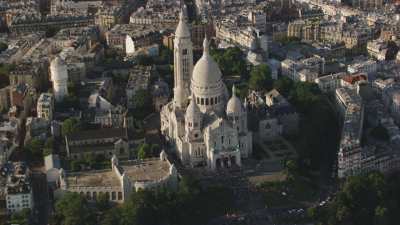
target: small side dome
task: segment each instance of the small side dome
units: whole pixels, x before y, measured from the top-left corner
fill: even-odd
[[[241,113],[243,109],[242,104],[240,100],[236,95],[235,91],[235,87],[233,84],[232,91],[232,96],[229,100],[227,104],[226,113],[228,114],[237,113]]]
[[[201,112],[195,101],[195,98],[193,94],[192,97],[192,98],[188,107],[186,111],[186,115],[185,113],[186,118],[195,118],[196,115],[200,115],[201,113]]]

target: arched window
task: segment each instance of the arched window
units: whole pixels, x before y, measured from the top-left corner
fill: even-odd
[[[213,105],[214,103],[214,98],[210,98],[210,105]]]
[[[209,105],[209,100],[210,99],[206,98],[206,105]]]

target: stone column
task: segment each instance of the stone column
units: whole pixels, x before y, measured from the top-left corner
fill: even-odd
[[[238,154],[237,153],[235,159],[236,157],[236,164],[239,166],[241,166],[241,158],[240,153],[239,151]]]
[[[209,161],[211,165],[211,169],[214,170],[216,169],[216,159],[214,158],[214,154],[211,154],[211,159]]]

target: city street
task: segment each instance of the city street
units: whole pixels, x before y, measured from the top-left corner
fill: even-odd
[[[40,172],[33,172],[32,177],[32,182],[34,201],[35,208],[34,211],[34,219],[36,220],[37,224],[44,225],[48,224],[49,208],[48,191],[48,187],[46,177],[46,175]]]

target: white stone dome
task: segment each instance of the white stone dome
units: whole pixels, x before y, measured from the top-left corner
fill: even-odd
[[[217,63],[215,62],[209,54],[208,45],[208,41],[206,37],[203,44],[204,50],[203,55],[198,61],[194,67],[192,75],[191,84],[191,90],[194,95],[197,104],[200,109],[200,111],[204,113],[213,111],[217,113],[223,113],[225,110],[226,98],[228,97],[225,85],[222,80],[222,74]]]
[[[52,60],[50,66],[51,77],[52,81],[55,81],[68,80],[67,66],[65,62],[61,57],[57,56]]]
[[[175,37],[185,37],[190,38],[190,31],[185,20],[185,16],[183,11],[181,11],[179,17],[179,22],[175,32]]]
[[[204,51],[202,56],[197,62],[194,67],[193,71],[192,80],[197,86],[201,86],[204,87],[217,84],[219,82],[221,82],[222,78],[222,74],[220,69],[218,65],[213,58],[209,55],[208,48],[208,41],[206,38],[203,43],[203,45]]]
[[[235,86],[233,86],[232,89],[232,96],[229,100],[227,104],[226,112],[227,114],[236,113],[241,113],[243,108],[240,99],[236,96],[235,91]]]

